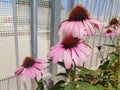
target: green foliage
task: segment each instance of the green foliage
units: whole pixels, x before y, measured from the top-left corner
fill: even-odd
[[[110,63],[109,61],[108,67],[110,67],[117,59],[118,61],[119,56],[115,53],[111,53],[110,58]]]
[[[64,62],[59,61],[58,64],[59,65],[64,68],[65,68],[64,63]]]
[[[60,73],[55,76],[62,76],[67,77],[69,76],[65,73]]]
[[[80,69],[80,72],[79,70],[78,75],[85,75],[90,74],[94,74],[99,73],[104,71],[100,70],[91,70],[81,66],[80,66],[76,68]]]
[[[118,90],[114,88],[111,83],[108,83],[108,90]]]
[[[40,90],[44,90],[44,83],[43,85],[42,78],[40,81],[39,79],[38,86],[40,89]]]
[[[81,81],[77,81],[76,83],[80,86],[80,89],[78,90],[104,90],[104,87],[103,87],[99,85],[100,86],[96,85],[93,85],[89,83]]]
[[[70,83],[66,85],[64,90],[76,90],[76,87],[74,83]]]
[[[65,81],[61,80],[59,81],[50,89],[48,90],[64,90],[65,86]]]
[[[112,43],[113,44],[104,44],[104,45],[109,47],[111,50],[111,47],[113,51],[109,52],[106,57],[102,56],[101,50],[99,50],[99,52],[102,58],[102,61],[97,70],[91,70],[81,66],[76,66],[73,62],[70,69],[65,69],[65,73],[62,72],[62,73],[57,74],[57,76],[63,76],[67,78],[69,80],[65,81],[61,81],[56,83],[51,90],[120,90],[120,50],[119,41],[120,41],[119,37],[117,37],[117,41],[115,44],[114,40],[116,39],[112,40],[112,37],[110,37],[110,39]],[[58,62],[58,65],[63,66],[61,67],[65,68],[64,63],[65,62]]]
[[[106,60],[108,61],[106,61],[101,65],[98,67],[103,70],[107,69],[110,61]]]

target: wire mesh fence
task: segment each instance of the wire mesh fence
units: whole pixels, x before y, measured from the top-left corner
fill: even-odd
[[[30,90],[30,82],[26,85],[27,84],[23,84],[21,80],[17,80],[14,76],[14,71],[19,64],[22,63],[22,59],[26,56],[27,56],[31,55],[30,36],[30,1],[28,0],[1,0],[0,3],[0,59],[1,57],[0,69],[1,73],[0,74],[0,90]],[[37,0],[38,2],[37,8],[38,14],[37,18],[38,22],[38,30],[37,34],[38,40],[38,57],[47,60],[46,55],[50,48],[50,39],[52,36],[50,35],[51,29],[51,22],[54,18],[51,18],[51,8],[52,0],[50,3],[49,1]],[[93,18],[108,22],[110,18],[115,17],[120,18],[120,1],[118,0],[74,0],[73,5],[77,4],[81,4],[85,6],[88,10]],[[93,53],[94,53],[92,57],[89,57],[89,61],[85,66],[89,68],[96,68],[100,62],[100,56],[97,52],[97,48],[96,47],[97,45],[101,45],[104,43],[110,43],[108,39],[102,37],[101,33],[98,33],[96,29],[96,35],[93,37],[88,37],[84,39],[92,46]],[[61,0],[61,13],[60,18],[61,16],[61,21],[67,18],[68,12],[70,8],[70,2],[66,0]],[[102,50],[104,57],[109,48],[103,47],[104,49]],[[50,75],[47,69],[44,73],[47,75],[45,77],[51,76]],[[19,81],[19,85],[18,86],[18,81]]]

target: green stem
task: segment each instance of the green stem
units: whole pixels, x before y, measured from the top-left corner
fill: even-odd
[[[74,67],[70,69],[73,69],[73,72],[70,77],[70,83],[73,83],[75,81],[76,75],[76,64],[74,62],[73,66]]]
[[[112,42],[114,46],[114,42],[111,36],[110,37],[111,42],[112,40]]]
[[[102,58],[103,61],[104,59],[104,58],[100,50],[99,51],[99,52]],[[102,63],[101,62],[101,64],[102,64]]]
[[[39,83],[36,77],[35,76],[35,80],[37,84],[37,90],[38,90],[42,89],[39,87]]]

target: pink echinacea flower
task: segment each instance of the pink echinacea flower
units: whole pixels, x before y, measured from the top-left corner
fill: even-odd
[[[108,28],[115,28],[120,26],[120,24],[118,20],[116,19],[118,18],[112,18],[109,23],[110,24],[105,27]]]
[[[65,67],[67,69],[70,69],[72,62],[74,62],[76,66],[80,66],[80,59],[84,62],[88,61],[87,60],[87,56],[85,55],[90,55],[92,54],[89,46],[79,39],[71,36],[67,36],[65,37],[64,37],[62,41],[60,41],[54,46],[53,46],[47,56],[48,56],[48,58],[54,57],[53,58],[52,64],[53,62],[53,64],[57,64],[59,60],[62,56],[63,54]]]
[[[102,22],[99,21],[94,19],[90,18],[90,15],[87,9],[81,5],[77,5],[73,7],[70,11],[68,19],[67,19],[62,22],[61,23],[59,27],[58,35],[61,35],[62,33],[66,35],[64,36],[71,36],[79,38],[83,38],[83,36],[88,35],[94,35],[95,32],[94,27],[98,29],[100,31],[102,31],[102,25],[106,26],[106,23]]]
[[[106,37],[109,37],[117,34],[117,30],[113,30],[109,29],[104,33],[102,34]]]
[[[41,71],[45,69],[45,66],[42,64],[46,64],[47,62],[43,60],[39,59],[35,59],[31,57],[28,56],[26,57],[25,58],[22,65],[15,71],[15,76],[20,76],[18,75],[22,74],[23,83],[24,81],[25,83],[28,78],[32,78],[33,79],[37,76],[40,78],[42,78],[42,72]]]

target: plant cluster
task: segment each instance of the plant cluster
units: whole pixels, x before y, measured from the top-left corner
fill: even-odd
[[[48,53],[47,57],[49,62],[39,59],[35,59],[31,57],[26,57],[24,60],[22,65],[16,70],[15,75],[18,76],[22,73],[22,77],[24,82],[26,82],[27,78],[31,78],[35,80],[38,86],[37,89],[40,90],[44,90],[44,87],[42,81],[42,76],[43,76],[42,72],[45,68],[44,64],[51,62],[54,64],[57,64],[61,66],[65,69],[65,72],[57,74],[57,76],[61,76],[66,78],[66,80],[60,80],[48,89],[49,90],[120,90],[120,44],[119,46],[120,37],[118,33],[118,29],[120,25],[119,20],[118,22],[117,18],[112,18],[109,23],[108,25],[105,23],[101,21],[96,20],[90,17],[90,15],[87,9],[81,5],[75,5],[70,11],[67,19],[61,22],[58,28],[59,29],[58,34],[59,36],[63,34],[63,36],[62,40],[58,41],[57,44],[52,47]],[[88,60],[87,56],[88,57],[92,55],[91,47],[88,43],[83,40],[84,37],[91,36],[95,35],[95,32],[96,28],[100,33],[102,33],[105,38],[109,38],[112,43],[104,44],[100,46],[97,46],[99,52],[102,58],[100,66],[95,70],[91,70],[81,65],[81,61],[85,64]],[[106,55],[105,59],[101,52],[103,46],[108,47],[113,51],[109,52],[108,51],[107,57]],[[102,32],[103,27],[107,28],[106,29],[106,32]],[[63,60],[60,60],[62,56]]]

